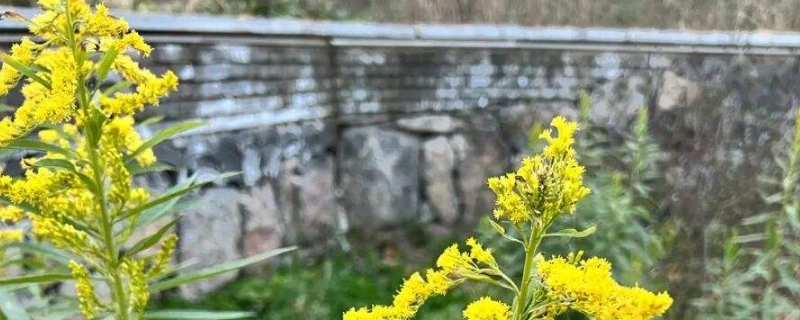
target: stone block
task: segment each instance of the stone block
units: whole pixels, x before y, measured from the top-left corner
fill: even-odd
[[[341,201],[344,209],[350,219],[351,224],[365,231],[373,231],[384,227],[397,226],[405,220],[414,219],[418,211],[419,199],[419,142],[413,136],[392,130],[377,127],[350,128],[343,133],[337,154],[340,158],[338,170],[342,195]]]
[[[181,263],[192,262],[194,263],[188,271],[202,269],[241,258],[239,247],[242,225],[242,213],[240,209],[242,198],[240,191],[229,188],[215,188],[207,189],[200,197],[198,205],[188,212],[179,224],[180,236],[178,250]],[[236,277],[237,272],[233,272],[200,282],[183,286],[180,289],[181,296],[187,299],[196,301],[200,299],[206,294],[215,290]]]

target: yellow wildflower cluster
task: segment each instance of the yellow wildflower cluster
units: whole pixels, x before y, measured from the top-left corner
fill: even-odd
[[[177,88],[178,78],[169,70],[161,76],[139,66],[131,55],[148,56],[153,49],[126,22],[111,15],[105,6],[99,5],[93,9],[83,0],[38,0],[42,12],[35,17],[14,19],[26,23],[35,37],[26,37],[7,54],[2,54],[3,65],[0,69],[0,95],[6,95],[20,84],[24,101],[11,116],[0,120],[0,148],[29,148],[42,153],[37,157],[23,160],[24,176],[13,178],[0,173],[0,223],[12,224],[27,218],[33,223],[31,230],[36,239],[48,241],[56,247],[70,251],[76,258],[68,267],[76,281],[80,306],[86,318],[102,317],[126,320],[141,317],[149,299],[148,282],[166,272],[178,238],[172,234],[161,241],[162,250],[151,256],[125,252],[130,236],[140,225],[138,220],[151,196],[147,191],[133,186],[132,177],[138,169],[146,169],[157,161],[153,152],[147,148],[135,128],[134,114],[148,105],[157,105],[160,99]],[[103,280],[99,282],[111,291],[110,301],[101,301],[96,294],[86,265]],[[115,91],[102,87],[109,73],[118,73],[132,88],[114,86]],[[0,231],[0,242],[22,239],[22,231]],[[38,133],[39,141],[25,139],[34,132]],[[161,239],[150,239],[150,247]]]
[[[22,91],[25,101],[17,110],[13,118],[7,118],[0,121],[0,146],[28,132],[39,125],[64,123],[80,117],[75,97],[80,83],[91,72],[98,72],[97,76],[104,77],[107,72],[99,69],[106,67],[101,61],[76,59],[75,53],[79,52],[101,56],[113,50],[112,68],[137,87],[134,92],[120,92],[107,95],[98,89],[95,94],[107,116],[128,115],[140,110],[146,105],[157,105],[159,98],[176,89],[178,81],[174,73],[168,71],[160,78],[148,70],[140,68],[127,53],[129,48],[146,56],[152,50],[136,32],[129,29],[126,22],[109,15],[107,7],[100,5],[93,12],[83,0],[40,0],[39,3],[44,11],[29,21],[30,32],[47,41],[41,45],[26,37],[12,47],[11,54],[1,55],[6,62],[0,70],[0,95],[5,95],[16,86],[21,74],[19,67],[24,67],[36,76],[23,86]],[[76,25],[72,33],[65,34],[64,30],[73,28],[68,23]]]
[[[504,303],[492,300],[491,298],[483,297],[472,303],[464,310],[463,315],[466,320],[508,320],[511,316],[510,307]]]
[[[663,315],[673,302],[667,293],[654,294],[637,287],[632,288],[620,286],[612,277],[609,263],[599,258],[580,261],[581,254],[545,261],[537,250],[540,243],[547,237],[583,237],[593,233],[594,227],[584,231],[570,230],[554,233],[547,232],[558,216],[575,211],[576,203],[589,194],[589,190],[582,182],[584,168],[577,163],[573,137],[579,126],[561,117],[556,117],[551,124],[558,132],[554,138],[552,130],[546,130],[539,136],[549,143],[541,154],[524,159],[520,168],[515,172],[489,179],[489,186],[497,197],[492,226],[504,238],[522,246],[525,256],[522,279],[514,281],[502,271],[490,249],[485,249],[474,237],[467,240],[468,252],[461,252],[456,244],[447,248],[436,261],[440,271],[430,271],[427,282],[417,273],[407,280],[392,306],[375,306],[371,309],[352,309],[344,314],[344,320],[358,320],[407,319],[413,316],[420,305],[433,293],[444,294],[446,289],[439,292],[429,288],[433,273],[450,280],[451,286],[470,280],[491,284],[512,291],[515,300],[510,305],[484,297],[470,304],[462,313],[467,320],[516,320],[553,319],[570,309],[580,311],[596,320],[644,320]],[[512,225],[517,234],[507,234],[501,223]]]
[[[424,279],[420,273],[413,273],[410,278],[406,280],[390,306],[376,305],[370,309],[364,308],[357,309],[353,308],[344,314],[344,320],[394,320],[411,319],[426,300],[435,295],[445,295],[449,289],[467,279],[486,278],[482,273],[480,263],[494,271],[497,265],[490,250],[486,250],[474,239],[470,238],[467,245],[472,248],[470,252],[460,252],[456,243],[445,250],[437,260],[438,269],[427,269]]]
[[[529,221],[542,226],[547,226],[559,215],[563,213],[570,213],[574,211],[576,203],[589,194],[589,189],[583,184],[582,177],[585,169],[577,163],[573,147],[574,141],[574,133],[578,129],[576,123],[567,121],[562,117],[557,117],[552,120],[551,126],[555,127],[558,132],[557,137],[553,137],[550,129],[543,131],[540,137],[547,140],[548,144],[541,155],[525,158],[521,166],[516,172],[489,179],[489,186],[497,197],[494,213],[495,219],[506,219],[516,224]]]
[[[96,317],[101,307],[100,303],[95,294],[94,286],[89,278],[87,270],[80,264],[74,261],[70,261],[69,266],[72,276],[77,280],[76,289],[79,305],[84,315],[88,318],[92,318]]]
[[[577,310],[597,320],[615,320],[619,319],[644,320],[663,315],[673,302],[667,293],[654,294],[638,287],[625,287],[618,284],[612,277],[610,263],[604,259],[595,257],[585,260],[577,261],[558,257],[538,263],[538,273],[543,280],[548,297],[556,302],[551,313],[554,316],[568,309]]]

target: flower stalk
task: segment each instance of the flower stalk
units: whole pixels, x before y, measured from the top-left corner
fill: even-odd
[[[539,137],[548,143],[541,154],[524,159],[518,170],[502,176],[490,178],[488,184],[497,197],[491,225],[506,240],[520,244],[525,254],[523,273],[517,283],[502,271],[490,249],[486,249],[472,237],[467,242],[468,251],[461,252],[456,244],[447,248],[437,261],[438,270],[428,270],[437,276],[424,280],[413,274],[405,283],[391,305],[378,305],[371,308],[352,309],[343,314],[343,320],[400,320],[413,318],[420,306],[431,296],[444,294],[453,287],[469,281],[489,283],[511,291],[515,297],[510,305],[484,297],[466,307],[462,315],[468,320],[517,320],[554,319],[568,310],[575,310],[597,320],[615,320],[620,319],[647,320],[664,314],[673,301],[667,293],[654,294],[638,287],[623,287],[611,277],[611,266],[606,260],[594,257],[584,260],[582,252],[546,260],[539,252],[539,246],[547,237],[586,237],[595,231],[594,227],[581,231],[570,229],[549,233],[548,230],[557,219],[574,212],[576,204],[590,192],[582,180],[584,168],[577,163],[573,143],[578,124],[557,116],[551,123],[552,129],[544,130]],[[516,230],[519,239],[506,233],[507,226]]]

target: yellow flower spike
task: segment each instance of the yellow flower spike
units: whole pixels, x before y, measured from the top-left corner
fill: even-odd
[[[125,259],[122,264],[122,269],[129,279],[130,283],[131,299],[130,303],[133,309],[138,313],[143,313],[149,300],[149,291],[148,291],[146,279],[144,271],[144,260],[139,260]]]
[[[147,277],[154,277],[162,274],[166,272],[178,240],[178,236],[175,234],[170,234],[164,239],[162,244],[161,249],[153,258],[152,266],[147,272]]]
[[[492,267],[497,267],[497,262],[492,254],[491,249],[484,249],[482,245],[474,238],[470,237],[467,241],[467,245],[471,248],[470,255],[471,258],[479,262],[483,263]]]
[[[94,13],[90,15],[86,21],[86,26],[89,32],[98,36],[108,37],[111,36],[122,37],[129,30],[129,26],[127,22],[123,20],[115,18],[111,16],[107,7],[103,3],[96,5]]]
[[[343,316],[343,320],[374,320],[383,319],[376,316],[372,314],[368,309],[364,308],[357,309],[353,308],[345,312]]]
[[[618,284],[611,275],[611,265],[606,260],[594,257],[587,260],[579,260],[580,253],[577,257],[572,255],[566,259],[562,258],[554,258],[538,264],[538,274],[543,280],[547,294],[550,298],[561,303],[562,307],[568,307],[586,314],[594,319],[603,320],[627,319],[636,320],[644,320],[663,315],[672,304],[672,300],[667,293],[654,294],[638,287],[625,287]]]
[[[453,281],[448,277],[448,274],[443,271],[437,271],[429,268],[426,272],[427,287],[429,292],[436,295],[445,295],[453,285]]]
[[[23,219],[25,212],[21,208],[11,205],[7,205],[9,206],[0,207],[0,222],[7,223],[14,223],[18,222]]]
[[[24,234],[22,230],[16,230],[13,229],[9,230],[0,230],[0,244],[5,243],[19,242],[23,240],[24,236]]]
[[[473,269],[471,262],[471,257],[466,253],[460,252],[457,244],[453,244],[453,245],[444,250],[444,251],[437,260],[437,266],[445,272],[449,274],[455,274],[463,272],[465,270]]]
[[[95,318],[100,310],[100,302],[96,296],[94,287],[89,278],[87,270],[83,266],[76,262],[71,260],[69,263],[70,272],[76,281],[76,290],[80,308],[85,317],[90,319]]]
[[[510,307],[504,303],[493,300],[488,297],[483,297],[472,303],[463,311],[463,315],[466,320],[508,320],[511,316]]]
[[[27,37],[23,37],[20,43],[12,45],[10,57],[22,64],[25,65],[31,64],[34,60],[38,51],[39,46]],[[8,94],[10,90],[14,88],[20,77],[19,71],[9,65],[5,64],[0,69],[0,96]]]
[[[33,223],[33,231],[35,235],[49,240],[57,247],[71,250],[71,251],[80,253],[88,251],[92,248],[89,242],[89,236],[86,232],[80,231],[68,224],[61,223],[53,219],[34,216],[31,219]]]

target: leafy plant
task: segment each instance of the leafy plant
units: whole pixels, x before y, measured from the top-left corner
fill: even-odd
[[[509,291],[514,297],[509,305],[485,296],[468,305],[462,314],[467,320],[552,319],[573,309],[595,319],[649,319],[664,314],[673,301],[666,293],[654,294],[638,287],[623,287],[611,277],[611,265],[604,259],[595,257],[583,260],[583,252],[545,259],[539,252],[540,244],[547,238],[561,237],[574,238],[586,237],[595,231],[594,227],[583,230],[567,229],[555,232],[549,230],[561,216],[573,213],[578,202],[590,193],[582,180],[584,168],[577,163],[573,136],[579,125],[557,116],[550,125],[557,130],[557,136],[548,128],[540,136],[548,143],[541,154],[524,159],[520,168],[515,172],[489,179],[489,186],[497,197],[494,218],[490,222],[496,232],[524,252],[523,270],[516,282],[504,272],[490,249],[486,249],[473,238],[467,240],[468,251],[461,252],[457,244],[447,248],[437,261],[437,268],[411,275],[403,284],[390,305],[376,305],[371,308],[350,309],[342,316],[346,320],[390,319],[409,319],[414,317],[422,305],[431,297],[446,294],[455,287],[470,281],[489,284]],[[507,228],[516,231],[513,235],[506,232]]]
[[[170,168],[157,162],[151,148],[174,135],[196,128],[199,123],[188,123],[165,129],[144,141],[135,130],[134,115],[177,88],[178,78],[169,70],[160,77],[140,67],[130,54],[149,55],[152,49],[125,21],[111,16],[105,6],[99,5],[93,10],[82,0],[39,0],[43,12],[31,19],[12,13],[3,14],[8,18],[27,24],[37,40],[27,37],[2,56],[4,63],[0,72],[0,94],[7,94],[24,78],[21,91],[25,99],[13,115],[0,121],[0,151],[26,150],[35,156],[21,161],[26,173],[22,177],[0,176],[0,199],[5,205],[0,211],[0,220],[17,226],[0,232],[1,250],[23,240],[25,234],[31,234],[32,238],[59,248],[63,259],[49,259],[53,265],[44,265],[28,270],[20,276],[1,278],[0,285],[4,293],[26,286],[63,281],[75,281],[78,305],[85,318],[138,319],[177,319],[242,318],[250,315],[242,312],[214,313],[199,311],[145,311],[152,294],[225,273],[272,257],[289,249],[278,250],[194,272],[183,272],[170,264],[178,238],[172,231],[180,217],[173,214],[180,197],[211,181],[191,179],[160,196],[153,196],[146,190],[131,184],[134,175]],[[106,83],[111,72],[121,75],[124,81],[116,85]],[[2,308],[7,317],[19,318],[23,311]],[[105,287],[110,294],[107,299],[97,294],[98,287]],[[19,223],[24,220],[30,221],[30,227]],[[39,140],[29,137],[38,133]]]
[[[615,272],[624,284],[652,284],[652,273],[665,253],[665,247],[670,237],[669,225],[660,225],[654,213],[658,210],[654,196],[654,186],[660,183],[661,176],[657,167],[664,154],[650,136],[648,125],[649,116],[646,108],[640,108],[629,132],[623,134],[621,143],[608,142],[606,130],[598,128],[590,128],[587,120],[582,123],[594,134],[588,134],[578,149],[593,157],[589,162],[590,173],[587,177],[587,184],[596,192],[578,207],[576,216],[584,217],[582,224],[579,220],[574,222],[578,227],[586,227],[586,221],[595,222],[602,228],[590,241],[576,240],[574,245],[578,248],[606,257],[613,263]],[[581,103],[587,105],[588,101]]]
[[[800,309],[796,308],[800,300],[800,270],[797,263],[800,253],[800,219],[798,215],[797,180],[800,175],[800,111],[796,114],[794,133],[788,146],[775,156],[775,161],[780,169],[778,177],[761,176],[759,189],[767,211],[742,219],[740,228],[726,230],[718,223],[708,230],[711,238],[716,234],[727,238],[724,250],[707,264],[707,273],[710,279],[704,286],[704,296],[693,301],[699,316],[706,319],[800,319]],[[740,235],[743,230],[746,234]]]

